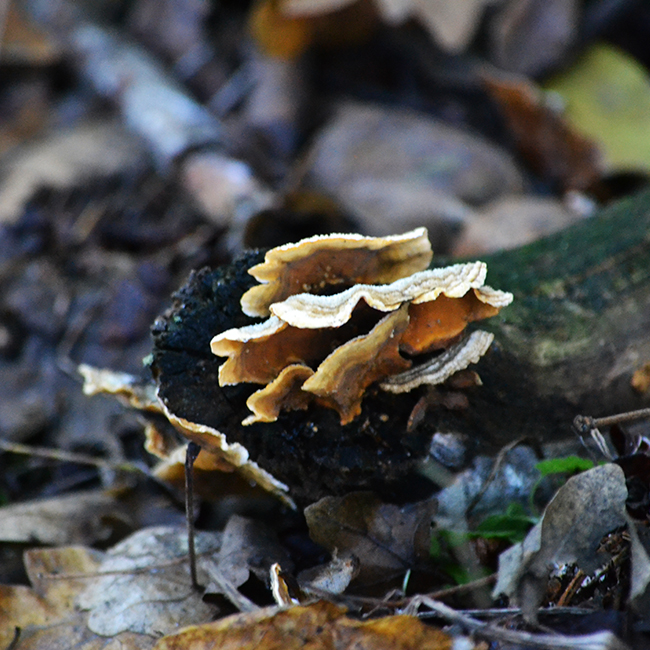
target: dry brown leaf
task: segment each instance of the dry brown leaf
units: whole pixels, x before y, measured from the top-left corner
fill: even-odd
[[[3,8],[2,43],[2,57],[4,65],[10,64],[35,65],[53,65],[61,59],[62,52],[55,42],[43,31],[27,20],[23,12],[19,11],[16,6],[21,3],[7,3],[5,16]]]
[[[453,640],[442,632],[427,626],[415,617],[400,615],[363,622],[347,618],[344,609],[333,604],[320,601],[307,606],[297,606],[282,610],[275,607],[229,617],[206,625],[192,627],[162,639],[155,645],[155,650],[207,650],[214,647],[223,650],[297,650],[307,647],[311,650],[342,650],[348,648],[363,650],[451,650]]]
[[[126,507],[114,495],[102,490],[93,490],[74,494],[10,505],[0,508],[0,540],[7,542],[25,542],[47,544],[92,544],[109,538],[114,530],[111,521],[128,522],[130,518]]]
[[[5,165],[3,179],[0,185],[0,222],[14,222],[20,215],[25,203],[38,188],[45,187],[66,188],[85,179],[94,174],[107,175],[135,168],[143,159],[143,148],[120,124],[110,121],[81,124],[71,129],[57,132],[39,142],[22,147]]]
[[[506,119],[506,123],[514,138],[516,145],[534,170],[544,178],[558,183],[566,190],[574,189],[585,190],[601,176],[603,170],[601,153],[596,143],[579,133],[559,114],[546,103],[542,91],[525,77],[501,78],[485,76],[484,81],[490,94],[494,98]]]
[[[333,553],[337,550],[341,555],[355,555],[360,561],[359,574],[356,580],[360,585],[387,581],[404,574],[407,570],[427,563],[429,556],[430,525],[437,505],[432,500],[401,506],[384,503],[372,492],[354,492],[342,497],[326,497],[305,509],[305,515],[309,529],[310,537]]]
[[[79,611],[75,604],[78,593],[86,587],[87,577],[97,571],[101,561],[102,553],[81,547],[32,550],[25,554],[26,569],[33,587],[15,586],[0,586],[0,647],[8,648],[17,627],[21,628],[16,650],[112,650],[117,647],[123,650],[147,650],[154,645],[155,637],[127,632],[109,638],[96,635],[86,626],[87,614]]]
[[[273,531],[261,523],[251,519],[237,515],[232,515],[229,520],[223,532],[222,543],[218,553],[214,556],[213,561],[205,565],[211,579],[218,574],[219,580],[225,580],[235,587],[242,586],[249,578],[252,571],[261,581],[265,581],[268,577],[270,566],[275,563],[279,563],[286,570],[291,570],[293,564],[280,545],[276,535]],[[207,593],[224,593],[218,582],[214,582],[206,589]]]

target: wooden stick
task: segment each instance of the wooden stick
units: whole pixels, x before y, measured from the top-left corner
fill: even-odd
[[[191,583],[193,588],[198,590],[199,586],[197,578],[196,559],[194,527],[194,501],[193,478],[193,465],[201,449],[195,442],[189,442],[186,452],[185,467],[185,502],[189,560]]]

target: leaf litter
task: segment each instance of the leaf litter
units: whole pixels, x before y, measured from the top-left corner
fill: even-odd
[[[307,0],[258,2],[273,12],[313,14],[320,24],[277,20],[265,25],[267,41],[281,43],[293,28],[299,50],[321,57],[340,46],[341,15],[349,16],[348,42],[359,48],[335,75],[349,85],[356,65],[364,71],[344,99],[312,95],[332,115],[307,126],[300,123],[303,66],[297,59],[279,62],[257,51],[257,70],[281,70],[274,90],[291,110],[257,115],[245,88],[251,85],[252,55],[241,50],[239,28],[254,19],[242,9],[237,27],[187,3],[137,1],[127,19],[193,92],[187,92],[160,67],[145,65],[147,56],[98,25],[68,22],[54,51],[42,38],[22,46],[25,65],[60,65],[60,50],[76,61],[89,87],[115,103],[110,111],[145,138],[140,142],[109,120],[86,121],[89,101],[73,91],[61,105],[46,106],[52,91],[37,81],[21,93],[36,100],[1,129],[0,142],[16,145],[18,134],[44,133],[42,141],[7,156],[0,200],[2,215],[0,338],[2,436],[28,441],[44,434],[48,444],[88,448],[111,457],[89,481],[102,489],[79,491],[88,479],[74,467],[3,464],[3,498],[12,502],[33,477],[55,475],[47,499],[5,507],[0,527],[14,543],[105,545],[142,518],[108,493],[123,451],[141,425],[102,403],[62,398],[73,383],[59,371],[71,360],[138,373],[141,359],[149,350],[147,326],[190,267],[221,264],[241,242],[251,215],[262,209],[282,225],[274,206],[277,186],[301,184],[332,195],[368,234],[387,234],[428,223],[437,251],[453,248],[462,229],[474,250],[518,245],[590,213],[572,210],[603,174],[577,133],[584,124],[613,169],[642,168],[641,138],[609,137],[587,88],[587,112],[574,119],[574,97],[567,91],[566,116],[577,126],[559,129],[552,113],[537,116],[532,158],[524,165],[490,121],[490,138],[477,137],[475,114],[489,105],[472,94],[485,78],[485,67],[478,74],[465,54],[478,55],[506,70],[530,75],[566,64],[564,75],[542,83],[544,88],[579,91],[594,76],[616,77],[631,110],[644,105],[643,72],[634,76],[635,63],[603,47],[572,65],[570,49],[581,42],[577,13],[593,18],[591,2],[578,10],[575,2],[542,3],[533,1],[483,2],[366,2],[349,14],[336,14],[348,2]],[[347,491],[309,505],[306,523],[280,509],[232,514],[233,507],[256,510],[249,485],[206,480],[212,506],[203,508],[199,525],[224,531],[198,535],[200,548],[209,539],[200,570],[209,595],[191,594],[182,530],[145,529],[108,550],[74,547],[28,550],[24,560],[32,586],[0,587],[2,647],[146,648],[177,625],[199,625],[159,643],[161,647],[202,647],[265,635],[264,644],[310,640],[314,647],[450,647],[450,637],[403,615],[356,621],[360,614],[426,609],[463,630],[482,630],[481,623],[426,596],[420,600],[383,591],[392,577],[410,591],[420,587],[404,578],[432,570],[429,524],[451,510],[470,532],[482,516],[507,511],[537,485],[532,454],[526,455],[524,471],[504,455],[503,465],[473,463],[469,442],[458,433],[461,448],[453,463],[425,470],[448,488],[422,501],[415,478],[405,494]],[[628,492],[615,465],[605,465],[597,480],[576,491],[571,479],[546,508],[535,552],[517,570],[512,603],[521,591],[523,611],[531,618],[540,595],[550,603],[585,602],[569,584],[558,598],[549,588],[557,577],[598,581],[613,564],[617,582],[624,582],[626,552],[631,557],[629,594],[621,589],[615,612],[621,617],[628,599],[642,619],[647,610],[648,548],[643,454],[636,446],[630,458],[619,458]],[[284,147],[285,161],[267,160],[266,177],[291,173],[280,183],[260,181],[247,143],[238,142],[240,161],[222,141],[222,124],[195,99],[209,97],[236,138],[250,129]],[[390,96],[365,67],[364,46],[374,38],[384,47],[389,33],[389,46],[412,65],[409,88]],[[187,203],[161,200],[151,176],[119,208],[112,204],[115,187],[154,159],[191,197],[200,215],[188,216]],[[148,444],[168,461],[158,476],[178,480],[185,450],[158,412],[147,413]],[[301,604],[289,609],[258,609],[271,599],[266,584],[274,567]],[[231,466],[204,452],[199,474],[233,474]],[[160,104],[188,110],[166,113],[166,130],[147,129],[161,114],[152,96],[174,99]],[[16,57],[17,30],[12,6],[5,29],[6,51]],[[428,406],[441,410],[460,404],[444,386]],[[230,56],[216,57],[207,26],[214,23]],[[348,97],[354,97],[361,119],[342,129]],[[349,608],[308,600],[323,591]],[[295,142],[306,142],[307,157],[294,165]],[[611,638],[583,638],[594,647],[616,647]],[[555,185],[577,191],[576,203],[558,195]],[[520,118],[505,110],[506,126],[515,133]],[[522,644],[532,639],[491,636],[484,638]],[[440,50],[461,58],[438,65]],[[463,591],[444,594],[462,608]],[[53,6],[46,12],[51,28],[60,17]],[[154,197],[153,220],[140,207]],[[122,179],[107,192],[102,186],[110,176]],[[245,613],[203,624],[234,609]],[[600,507],[604,516],[585,512],[584,504]],[[599,612],[606,594],[587,603]],[[153,6],[167,21],[148,20]],[[436,432],[438,441],[458,435],[444,430]],[[3,92],[0,104],[5,119],[9,100]],[[336,172],[326,166],[342,151]],[[161,411],[156,397],[147,393],[148,404]],[[148,500],[152,521],[162,515]],[[439,586],[439,577],[425,582],[427,590]],[[196,117],[193,127],[177,116]],[[137,62],[125,77],[125,61]],[[79,127],[58,131],[68,120]],[[595,549],[608,546],[611,560]],[[475,643],[456,636],[454,645]],[[454,493],[452,470],[460,473]]]

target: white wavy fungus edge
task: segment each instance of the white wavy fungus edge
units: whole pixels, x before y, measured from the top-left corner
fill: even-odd
[[[478,262],[458,264],[447,267],[419,272],[386,285],[356,285],[340,293],[331,295],[316,295],[305,293],[294,295],[281,302],[270,306],[272,317],[260,323],[224,331],[213,338],[211,344],[224,340],[245,342],[273,335],[288,325],[303,329],[333,328],[339,327],[349,320],[356,306],[362,298],[370,306],[380,311],[387,312],[395,310],[404,302],[421,303],[432,301],[442,294],[452,298],[460,298],[472,289],[479,300],[500,309],[513,301],[513,295],[484,285],[488,265]]]

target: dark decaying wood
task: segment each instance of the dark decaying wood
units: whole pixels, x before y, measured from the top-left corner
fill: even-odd
[[[218,388],[217,373],[221,361],[209,353],[209,339],[216,333],[251,321],[239,311],[240,295],[255,282],[245,271],[261,258],[261,253],[251,252],[228,267],[196,273],[176,297],[173,308],[154,325],[154,371],[160,383],[160,394],[172,412],[193,421],[212,426],[245,445],[254,460],[289,485],[299,502],[308,502],[326,494],[339,494],[354,488],[386,489],[386,485],[396,486],[408,475],[408,497],[415,498],[414,466],[427,452],[431,436],[437,431],[467,433],[478,449],[493,450],[522,435],[543,442],[571,435],[571,421],[579,412],[595,416],[646,406],[649,399],[630,388],[631,374],[650,359],[650,193],[646,192],[606,209],[599,216],[532,245],[488,257],[488,285],[515,293],[515,302],[481,327],[495,332],[494,346],[476,367],[484,384],[466,390],[470,407],[459,411],[431,408],[413,430],[407,431],[409,416],[423,393],[420,389],[404,395],[391,395],[370,388],[361,415],[351,425],[341,426],[335,412],[320,408],[282,414],[277,423],[240,426],[247,413],[244,401],[254,388],[245,385]],[[399,496],[399,488],[391,487],[387,496]]]

